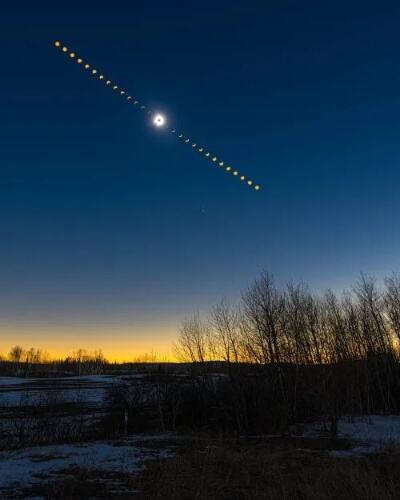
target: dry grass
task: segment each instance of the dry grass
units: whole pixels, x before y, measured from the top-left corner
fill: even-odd
[[[226,499],[249,500],[267,499],[276,500],[335,500],[339,499],[370,500],[393,500],[399,498],[400,484],[400,453],[395,453],[360,459],[333,459],[328,457],[326,453],[315,450],[305,451],[291,447],[275,445],[271,448],[263,443],[246,443],[236,444],[224,444],[205,446],[188,449],[174,459],[162,462],[151,463],[141,475],[138,489],[142,492],[140,498],[151,500],[222,500]]]

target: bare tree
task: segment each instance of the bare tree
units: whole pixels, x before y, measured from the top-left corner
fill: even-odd
[[[239,315],[238,311],[227,304],[226,300],[222,300],[213,307],[210,316],[210,322],[213,330],[212,341],[212,347],[215,359],[221,359],[229,363],[232,362],[238,363],[241,359],[240,352],[240,347],[241,335]]]
[[[10,361],[17,363],[19,363],[22,359],[24,354],[24,350],[22,346],[18,345],[16,345],[9,351],[9,355],[8,356]]]
[[[390,277],[385,279],[386,289],[384,295],[384,300],[386,308],[387,314],[392,330],[396,337],[398,343],[400,340],[400,274],[394,274]]]
[[[184,322],[181,328],[177,341],[174,346],[174,350],[177,358],[183,361],[199,362],[202,363],[210,359],[210,330],[208,325],[202,322],[198,314],[196,314]]]
[[[256,280],[243,296],[244,327],[246,342],[246,346],[249,356],[253,361],[261,363],[278,363],[282,361],[281,356],[282,339],[281,332],[281,323],[282,315],[285,305],[284,299],[275,286],[272,275],[263,272],[260,279]]]

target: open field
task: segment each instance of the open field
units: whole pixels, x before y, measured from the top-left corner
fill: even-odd
[[[0,498],[26,498],[32,495],[38,497],[33,492],[42,486],[67,482],[77,475],[97,476],[95,484],[100,484],[101,495],[109,499],[114,495],[133,493],[132,478],[143,466],[145,461],[172,456],[173,452],[169,446],[167,434],[144,434],[140,436],[128,435],[124,427],[125,413],[119,408],[111,410],[107,398],[107,391],[140,383],[143,375],[136,374],[129,376],[115,376],[97,375],[43,378],[0,377],[0,491]],[[117,429],[107,426],[111,412],[117,419]],[[87,499],[93,493],[86,489]]]
[[[40,442],[76,439],[92,433],[94,427],[104,415],[104,398],[107,387],[112,384],[118,382],[118,377],[94,376],[85,377],[39,378],[0,377],[0,446],[5,447],[32,444],[34,439]]]
[[[394,498],[400,470],[400,416],[376,415],[365,417],[340,417],[336,439],[331,436],[324,419],[293,425],[288,433],[240,436],[227,433],[219,436],[209,431],[178,428],[173,432],[166,432],[149,408],[158,401],[154,396],[159,383],[153,375],[133,374],[129,375],[98,375],[51,378],[0,377],[0,422],[2,450],[0,454],[0,498],[11,499],[33,498],[53,499],[107,498],[116,499],[173,499],[266,498],[333,499],[344,493],[343,487],[352,492],[352,498]],[[110,408],[110,395],[127,387],[143,395],[143,387],[148,393],[143,397],[134,399],[137,412],[128,412],[129,426],[124,427],[125,413],[119,408]],[[135,432],[135,426],[143,426],[140,408],[149,416],[153,432]],[[119,425],[110,426],[110,411],[113,416],[111,421]]]

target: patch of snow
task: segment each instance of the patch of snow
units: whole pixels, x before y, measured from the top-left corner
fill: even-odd
[[[371,415],[355,417],[346,416],[339,418],[337,438],[351,440],[357,445],[349,450],[335,450],[330,452],[330,456],[340,458],[354,456],[362,456],[378,452],[390,446],[400,446],[400,415]],[[324,427],[322,422],[316,422],[306,427],[303,435],[307,437],[320,437],[324,435]]]
[[[338,429],[340,437],[342,437],[365,442],[375,444],[393,443],[400,444],[400,416],[394,415],[389,415],[385,416],[381,415],[370,415],[372,416],[356,417],[344,417],[340,419]]]
[[[49,478],[59,476],[63,470],[76,466],[116,472],[134,472],[140,470],[144,461],[159,458],[167,458],[174,455],[170,449],[152,449],[135,446],[135,439],[127,438],[123,440],[95,442],[32,447],[14,451],[0,452],[0,489],[5,488],[27,486],[36,482],[40,482],[45,477]]]

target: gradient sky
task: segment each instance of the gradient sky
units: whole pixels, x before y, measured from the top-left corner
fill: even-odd
[[[64,354],[78,347],[101,348],[111,358],[127,359],[144,351],[167,352],[182,319],[193,311],[203,311],[223,296],[234,300],[262,270],[270,270],[280,282],[304,280],[317,289],[349,287],[361,270],[379,277],[400,270],[400,140],[400,7],[398,2],[230,1],[143,1],[95,3],[19,2],[2,8],[0,36],[1,47],[0,236],[0,353],[16,343],[44,348],[55,354]],[[61,55],[51,44],[58,38],[150,106],[164,112],[171,123],[262,184],[263,189],[258,194],[215,167],[164,132],[151,126],[145,117]]]

